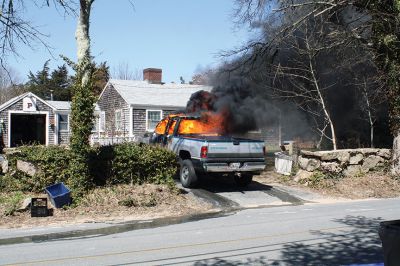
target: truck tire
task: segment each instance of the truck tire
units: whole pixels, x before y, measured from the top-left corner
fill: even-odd
[[[190,159],[186,159],[181,162],[180,173],[180,180],[183,187],[188,188],[192,188],[196,186],[198,182],[198,178],[193,166],[192,162]]]
[[[253,175],[251,174],[245,173],[235,174],[234,179],[235,181],[237,186],[241,187],[245,187],[249,185],[252,181]]]

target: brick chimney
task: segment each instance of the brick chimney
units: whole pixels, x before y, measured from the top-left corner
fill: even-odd
[[[154,84],[161,84],[162,82],[162,69],[154,68],[147,68],[143,70],[143,79],[148,81],[149,83]]]

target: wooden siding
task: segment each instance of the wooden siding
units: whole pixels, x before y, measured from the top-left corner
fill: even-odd
[[[4,120],[2,125],[0,125],[2,128],[1,130],[3,134],[2,135],[2,140],[5,147],[8,147],[9,144],[8,139],[9,111],[22,111],[23,109],[23,99],[20,99],[20,100],[16,102],[10,106],[0,112],[0,119]],[[50,107],[43,103],[42,103],[38,98],[36,102],[37,110],[37,111],[44,112],[49,112],[49,124],[47,130],[48,144],[53,146],[54,142],[55,128],[56,128],[54,124],[55,122],[55,118],[53,110]],[[31,112],[26,112],[27,115],[31,114],[35,114],[37,113]]]
[[[58,144],[61,145],[69,145],[70,141],[71,132],[69,131],[59,131],[58,136]]]
[[[129,136],[129,126],[130,110],[128,105],[118,92],[115,90],[113,86],[109,84],[104,90],[99,100],[98,99],[98,104],[101,110],[105,112],[105,134],[107,137],[114,136]],[[116,131],[115,122],[115,110],[122,110],[121,116],[122,122],[122,126],[121,130]]]
[[[146,110],[144,109],[133,109],[133,134],[139,134],[139,135],[145,132],[146,132]]]
[[[106,121],[105,126],[105,137],[120,136],[129,136],[130,128],[130,108],[128,104],[115,89],[110,83],[105,89],[103,93],[98,102],[100,109],[105,112]],[[132,109],[132,124],[133,126],[132,131],[133,135],[141,135],[146,132],[146,109]],[[115,128],[115,110],[122,110],[121,118],[123,122],[122,123],[122,130],[118,131]],[[173,110],[162,110],[164,117],[175,111]],[[148,110],[159,110],[158,108],[150,107],[149,106]]]

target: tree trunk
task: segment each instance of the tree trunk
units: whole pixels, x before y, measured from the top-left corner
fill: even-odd
[[[400,175],[400,131],[398,131],[394,139],[393,146],[392,165],[392,174],[398,176]]]
[[[373,148],[374,148],[374,126],[373,122],[371,122],[370,127],[370,147]]]
[[[364,79],[363,90],[364,91],[362,91],[364,95],[367,112],[369,125],[370,127],[370,147],[373,148],[374,148],[374,119],[371,110],[372,109],[371,104],[369,98],[370,97],[367,90],[367,85]]]
[[[90,53],[89,21],[90,17],[91,6],[94,0],[80,0],[80,14],[75,35],[77,46],[77,57],[76,82],[74,87],[71,108],[71,132],[70,145],[73,156],[70,166],[70,172],[71,176],[68,181],[74,193],[74,196],[78,198],[84,195],[85,191],[91,187],[93,183],[91,177],[88,163],[89,159],[90,144],[89,140],[93,124],[95,99],[93,95],[93,85],[91,80],[92,72],[92,65]]]
[[[307,49],[308,49],[309,63],[310,72],[312,76],[312,80],[314,84],[316,90],[318,94],[319,101],[322,107],[325,117],[327,120],[329,124],[331,132],[331,139],[333,147],[333,150],[337,150],[336,136],[335,131],[334,125],[326,105],[325,100],[322,94],[314,68],[313,59],[310,53],[311,50],[309,45],[306,41]]]
[[[75,35],[76,40],[77,44],[77,60],[78,66],[82,72],[82,76],[81,85],[86,86],[89,84],[90,78],[90,44],[89,28],[90,24],[90,15],[91,7],[93,0],[80,0],[80,14]]]
[[[76,83],[74,87],[71,109],[71,126],[72,132],[70,144],[72,150],[83,158],[87,157],[87,154],[90,147],[89,139],[92,131],[94,115],[93,117],[95,99],[93,95],[93,88],[91,80],[92,70],[92,65],[90,53],[90,42],[89,29],[91,6],[94,0],[80,0],[80,14],[78,21],[75,35],[77,46],[77,66]]]

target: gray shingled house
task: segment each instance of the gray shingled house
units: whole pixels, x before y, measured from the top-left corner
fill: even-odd
[[[133,80],[120,80],[110,79],[99,98],[98,103],[100,109],[104,112],[105,124],[105,131],[101,134],[103,139],[108,138],[117,139],[121,138],[126,139],[134,139],[138,136],[142,136],[145,132],[152,132],[159,121],[172,112],[184,109],[191,95],[195,92],[202,90],[210,91],[212,87],[201,85],[180,84],[170,83],[166,84],[161,82],[161,69],[144,69],[144,76],[145,80],[141,81]]]
[[[185,108],[188,101],[193,93],[202,90],[211,91],[212,87],[202,85],[180,84],[171,83],[167,84],[161,82],[162,74],[161,69],[148,68],[143,71],[144,81],[132,80],[120,80],[110,79],[99,98],[98,104],[104,116],[105,125],[105,129],[99,140],[93,140],[94,143],[98,142],[102,144],[114,143],[127,140],[132,141],[140,141],[140,137],[147,132],[152,132],[159,121],[172,112],[182,110]],[[268,125],[257,131],[250,132],[243,136],[263,140],[266,142],[266,146],[270,149],[275,149],[279,147],[281,142],[281,132],[278,119],[273,125]]]
[[[132,80],[118,80],[112,79],[107,83],[98,100],[95,110],[95,119],[93,133],[90,140],[92,144],[98,144],[103,145],[117,143],[125,141],[139,141],[145,132],[152,132],[159,121],[172,112],[183,110],[193,93],[202,90],[211,91],[212,87],[201,85],[166,83],[161,82],[161,69],[150,68],[143,71],[144,81]],[[4,147],[14,147],[22,144],[37,143],[45,145],[52,145],[69,144],[70,131],[69,124],[70,102],[44,100],[32,93],[25,93],[8,101],[0,106],[0,130]],[[255,138],[265,140],[268,147],[279,147],[281,140],[280,125],[271,125],[258,131],[250,132],[245,137]]]
[[[15,147],[24,144],[30,144],[35,143],[45,145],[57,145],[69,143],[70,129],[69,124],[70,106],[70,102],[62,101],[47,101],[30,92],[28,92],[11,99],[0,106],[0,126],[1,138],[3,147]],[[92,135],[98,135],[103,127],[104,128],[102,121],[100,121],[101,111],[96,104],[95,111],[96,120]]]

